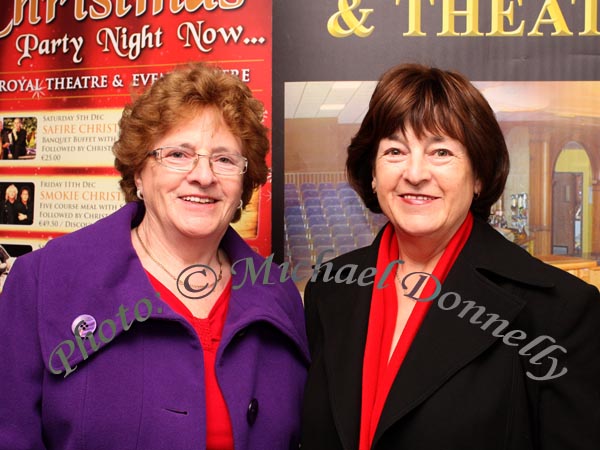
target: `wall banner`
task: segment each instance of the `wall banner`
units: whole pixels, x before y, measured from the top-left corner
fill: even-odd
[[[176,65],[192,61],[203,61],[215,64],[246,82],[266,108],[265,125],[271,127],[271,0],[265,0],[11,0],[0,18],[0,117],[2,121],[2,150],[0,158],[0,245],[13,256],[41,247],[50,239],[92,223],[116,210],[125,202],[118,186],[118,175],[113,166],[112,144],[116,138],[122,107],[130,100],[132,92],[146,87]],[[265,255],[271,251],[271,181],[261,191],[257,192],[237,228],[253,247]]]
[[[274,20],[278,46],[275,51],[276,64],[285,80],[373,80],[393,64],[412,61],[461,71],[474,80],[597,80],[600,72],[600,63],[596,57],[600,40],[600,17],[597,0],[309,0],[302,2],[275,3]]]
[[[388,69],[400,63],[417,63],[461,72],[468,77],[489,101],[503,130],[512,163],[503,197],[493,206],[490,221],[506,237],[545,261],[554,261],[558,254],[595,267],[600,255],[600,117],[597,106],[600,101],[600,13],[597,0],[307,0],[303,2],[275,2],[274,93],[274,147],[284,149],[281,155],[275,153],[275,186],[273,219],[274,229],[273,244],[278,257],[297,269],[315,264],[323,249],[332,249],[331,257],[370,243],[386,218],[368,212],[346,184],[345,165],[348,144],[359,128],[378,78]]]

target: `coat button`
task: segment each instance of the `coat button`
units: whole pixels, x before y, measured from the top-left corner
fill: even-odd
[[[257,399],[253,398],[250,402],[248,406],[247,414],[247,418],[248,424],[252,426],[255,423],[259,408],[259,404]]]
[[[92,315],[84,314],[75,318],[72,323],[71,329],[74,335],[84,339],[86,338],[88,334],[92,334],[96,329],[97,324],[95,319]]]

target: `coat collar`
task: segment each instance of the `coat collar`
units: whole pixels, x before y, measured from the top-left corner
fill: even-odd
[[[248,245],[230,226],[220,244],[229,257],[234,267],[232,271],[233,287],[229,308],[223,332],[223,342],[228,343],[236,333],[252,322],[263,320],[271,323],[291,339],[306,362],[310,360],[304,322],[304,314],[301,297],[293,281],[282,275],[280,267],[273,262],[273,254],[266,259],[254,252]],[[261,274],[254,283],[251,277],[252,269]],[[219,354],[221,354],[226,345],[220,347]],[[265,271],[269,272],[265,283]]]
[[[151,305],[149,320],[166,320],[179,321],[195,337],[194,329],[157,296],[132,245],[130,230],[141,222],[145,209],[140,202],[127,203],[118,211],[92,225],[51,241],[39,252],[40,264],[38,284],[43,291],[38,310],[43,358],[47,368],[53,351],[59,344],[70,341],[77,345],[67,358],[72,368],[96,352],[87,341],[83,341],[85,351],[80,350],[71,330],[71,326],[75,318],[83,314],[91,315],[97,320],[97,331],[103,321],[111,320],[115,325],[115,336],[125,332],[123,322],[136,326],[136,313],[143,318],[148,315],[147,305]],[[308,355],[301,300],[293,282],[270,285],[257,285],[232,291],[229,309],[223,332],[223,342],[229,342],[235,333],[251,322],[261,320],[270,322],[292,340],[307,362]],[[233,229],[229,227],[221,243],[231,260],[251,258],[260,266],[265,259],[254,253]],[[55,354],[52,360],[54,369],[62,366]],[[233,276],[233,285],[242,284],[239,274]],[[104,328],[107,339],[112,333],[108,322]],[[100,351],[111,342],[104,343],[96,339]],[[124,320],[118,316],[122,308]],[[63,345],[68,355],[68,344]]]
[[[480,325],[468,322],[472,312],[462,318],[457,315],[464,307],[446,311],[439,308],[436,300],[426,316],[391,388],[374,437],[373,448],[388,428],[425,400],[447,380],[499,339],[491,334],[494,328],[482,330]],[[318,298],[319,316],[323,323],[325,337],[324,358],[331,394],[332,409],[344,448],[356,449],[358,444],[362,385],[362,367],[373,286],[335,285],[330,281],[324,292],[335,298]],[[515,245],[510,243],[483,221],[475,220],[472,232],[443,285],[441,293],[456,292],[464,300],[470,300],[483,307],[486,313],[497,314],[501,319],[512,322],[527,302],[495,283],[498,277],[541,288],[552,287],[543,273],[543,265]],[[372,245],[333,260],[334,273],[342,271],[345,264],[359,264],[361,270],[367,267],[375,267],[382,231]]]
[[[487,271],[506,279],[534,287],[545,288],[554,287],[554,282],[548,278],[545,264],[528,254],[525,250],[514,244],[510,244],[503,236],[489,225],[480,219],[475,219],[472,233],[462,252],[463,261],[482,273]]]

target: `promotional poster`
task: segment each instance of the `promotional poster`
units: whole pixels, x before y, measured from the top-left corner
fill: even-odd
[[[271,2],[266,0],[209,1],[168,1],[157,0],[129,1],[30,1],[13,0],[5,5],[0,23],[0,117],[2,121],[2,153],[0,157],[0,186],[3,205],[22,204],[27,213],[20,217],[5,213],[0,219],[0,245],[18,254],[42,247],[50,239],[86,226],[111,213],[124,204],[111,148],[118,134],[118,123],[123,106],[138,92],[149,86],[165,72],[178,65],[197,60],[213,64],[243,80],[265,106],[264,124],[271,129]],[[271,181],[253,196],[241,221],[234,225],[252,247],[265,254],[271,251]]]
[[[377,80],[388,69],[400,63],[415,63],[456,71],[467,76],[489,101],[503,130],[511,158],[511,168],[503,198],[494,206],[490,220],[502,234],[542,260],[575,264],[574,272],[590,282],[600,251],[600,122],[597,106],[600,102],[600,62],[596,56],[600,39],[598,2],[594,0],[571,2],[556,0],[537,1],[363,0],[333,0],[329,2],[274,3],[274,33],[278,40],[274,52],[274,147],[284,146],[284,157],[274,160],[284,173],[274,172],[285,189],[274,191],[274,202],[281,214],[274,213],[273,243],[292,266],[310,267],[328,247],[326,259],[370,243],[386,219],[368,211],[357,197],[347,190],[345,168],[346,150],[363,117]],[[311,218],[313,214],[324,216],[329,233],[321,229],[321,219]]]

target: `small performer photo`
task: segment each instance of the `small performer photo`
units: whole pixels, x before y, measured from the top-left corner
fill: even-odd
[[[18,117],[13,118],[5,118],[3,122],[3,128],[1,134],[2,150],[0,159],[7,160],[18,160],[31,159],[35,158],[36,135],[37,123],[37,118],[33,117],[28,117],[24,118]]]
[[[34,192],[35,188],[34,183],[29,182],[23,183],[4,183],[0,182],[0,218],[0,225],[32,225],[34,216]]]

